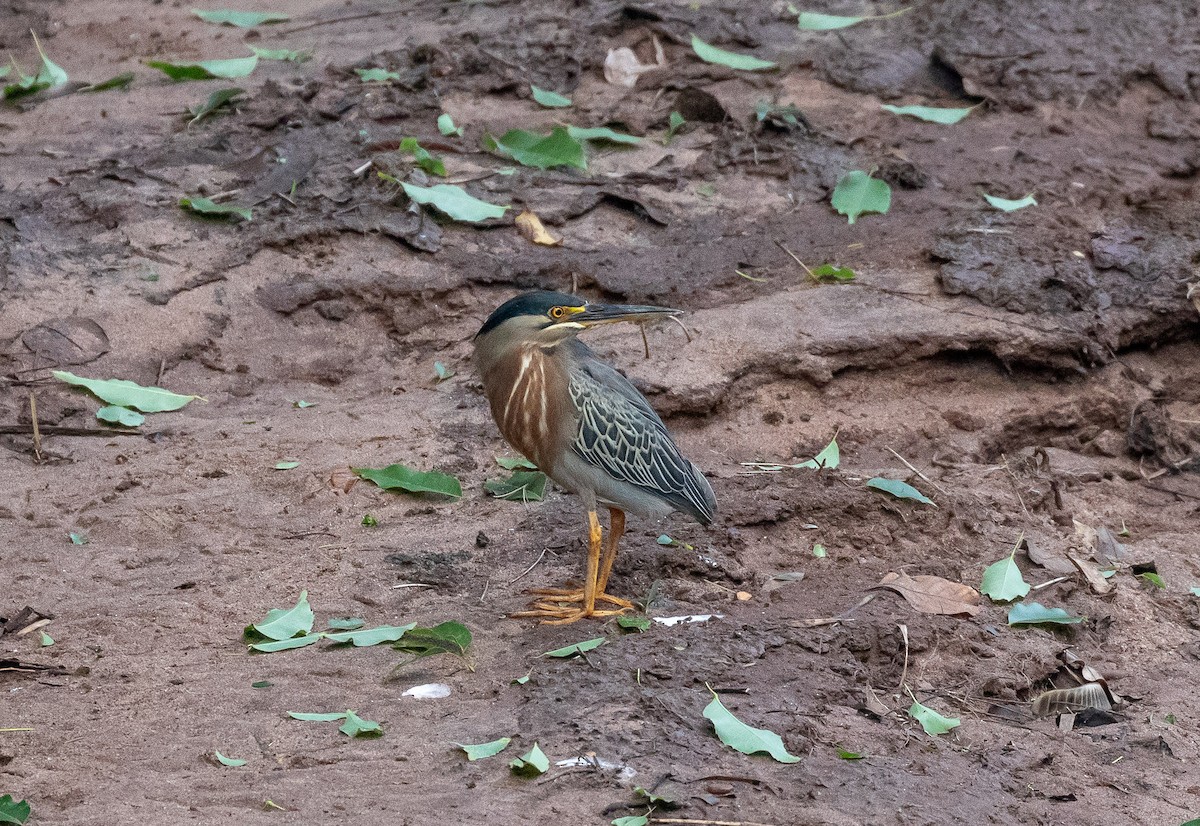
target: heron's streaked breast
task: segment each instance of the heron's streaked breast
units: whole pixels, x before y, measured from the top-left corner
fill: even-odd
[[[485,386],[494,417],[503,435],[510,444],[546,472],[552,471],[557,449],[564,435],[563,428],[574,420],[566,406],[569,402],[566,377],[562,367],[539,346],[521,348],[498,363]]]

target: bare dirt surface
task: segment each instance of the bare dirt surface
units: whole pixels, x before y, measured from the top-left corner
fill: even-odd
[[[0,793],[30,800],[35,824],[263,822],[597,824],[644,813],[635,786],[677,799],[650,817],[761,824],[1177,824],[1199,815],[1200,527],[1200,316],[1187,291],[1200,256],[1200,14],[1181,2],[920,2],[910,13],[829,33],[800,32],[782,3],[294,2],[289,22],[247,31],[200,22],[185,3],[7,2],[0,5],[0,45],[26,69],[37,63],[31,28],[72,83],[0,110],[0,616],[16,621],[25,605],[53,620],[38,631],[0,635]],[[506,454],[470,367],[471,336],[496,304],[532,286],[683,308],[690,340],[670,324],[649,330],[649,362],[636,329],[609,329],[588,340],[641,386],[718,493],[716,525],[631,520],[612,590],[644,600],[652,617],[716,613],[711,621],[622,634],[613,622],[551,627],[500,618],[526,605],[526,588],[579,576],[584,522],[577,500],[558,491],[531,505],[497,500],[482,490]],[[247,655],[241,630],[307,589],[319,620],[356,615],[373,625],[462,621],[475,635],[469,659],[424,659],[383,680],[402,655],[385,646]],[[893,591],[870,589],[891,571],[973,585],[1024,536],[1016,557],[1037,601],[1087,619],[1059,628],[1010,628],[1005,607],[983,599],[975,616],[922,614]],[[445,221],[372,173],[427,183],[397,147],[416,135],[476,197],[537,211],[564,246],[534,247],[506,217],[480,226]],[[520,168],[481,149],[483,135],[560,123],[613,127],[647,137],[637,148],[591,147],[589,172]],[[205,397],[124,433],[96,421],[97,401],[49,377],[56,367]],[[1032,699],[1062,680],[1065,648],[1101,674],[1123,703],[1075,724],[1033,714]],[[174,83],[140,61],[242,57],[250,46],[315,50],[309,63],[262,62],[248,79]],[[466,491],[457,502],[345,485],[349,468],[396,463],[456,474]],[[702,716],[708,685],[744,722],[780,733],[799,764],[729,750]],[[828,203],[840,174],[875,168],[893,187],[892,210],[848,224]],[[602,78],[608,49],[629,45],[651,62],[657,37],[667,61],[626,90]],[[382,739],[357,740],[285,713],[351,710],[384,725]],[[749,74],[699,62],[690,33],[718,46],[779,61],[779,70]],[[252,222],[203,220],[178,208],[181,195],[205,195],[253,208]],[[804,462],[838,434],[840,468],[747,475],[743,461]],[[879,103],[980,107],[955,127],[896,118]],[[962,726],[934,739],[908,716],[908,691]],[[235,108],[190,125],[181,113],[230,85],[247,90]],[[516,778],[505,763],[537,742],[552,762],[540,779]],[[874,475],[910,481],[938,506],[890,498],[864,484]],[[852,284],[815,285],[793,259],[857,271]],[[451,744],[516,738],[503,755],[470,764]],[[579,659],[548,659],[541,652],[603,634],[608,643]],[[1034,192],[1039,206],[1007,214],[986,208],[979,191],[1013,199]],[[571,109],[543,110],[530,99],[529,83],[571,96]],[[438,681],[454,693],[436,701],[401,696],[409,686]],[[136,74],[127,91],[74,91],[124,71]],[[796,106],[803,118],[755,118],[758,102]],[[393,70],[391,84],[363,84],[354,68]],[[442,111],[466,129],[461,139],[437,134]],[[689,122],[664,146],[671,111]],[[218,766],[214,749],[248,764]],[[439,383],[435,360],[456,373]]]

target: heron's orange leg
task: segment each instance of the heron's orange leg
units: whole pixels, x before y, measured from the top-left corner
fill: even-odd
[[[582,589],[533,589],[533,593],[550,598],[536,602],[530,610],[509,615],[518,618],[541,618],[545,624],[569,624],[585,617],[602,617],[620,614],[633,607],[628,601],[605,594],[602,582],[606,583],[616,551],[616,543],[613,537],[619,538],[624,529],[624,513],[613,509],[611,513],[614,529],[610,531],[610,540],[603,553],[604,566],[602,574],[602,556],[603,532],[595,511],[589,511],[589,543],[586,578]],[[597,610],[595,606],[597,600],[619,606],[616,610]],[[570,603],[583,603],[573,608]]]

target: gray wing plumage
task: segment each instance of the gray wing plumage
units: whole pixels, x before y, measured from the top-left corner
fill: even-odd
[[[595,358],[582,342],[575,353],[580,369],[571,372],[570,393],[579,418],[579,426],[572,448],[579,457],[613,477],[648,491],[704,524],[710,524],[715,514],[715,497],[708,482],[694,465],[681,454],[661,419],[632,384],[617,371]]]

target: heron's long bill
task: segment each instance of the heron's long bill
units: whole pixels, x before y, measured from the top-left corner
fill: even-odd
[[[582,311],[572,316],[571,321],[590,326],[626,321],[637,322],[651,321],[680,315],[683,311],[676,309],[643,305],[626,305],[588,304]]]

